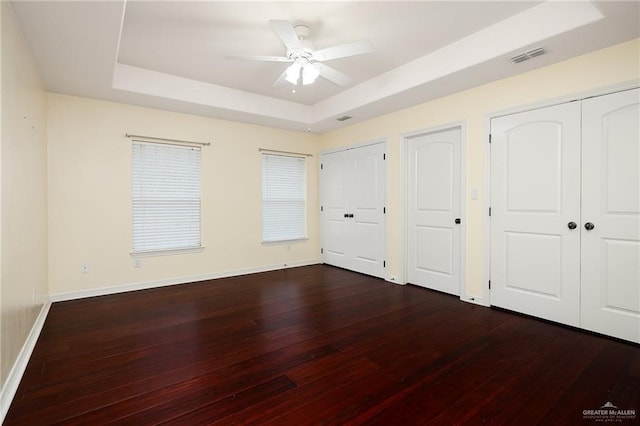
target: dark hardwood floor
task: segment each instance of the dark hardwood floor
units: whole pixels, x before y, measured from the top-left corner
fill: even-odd
[[[53,304],[25,374],[4,423],[8,425],[68,424],[89,425],[122,424],[134,425],[163,424],[191,425],[208,424],[340,425],[349,424],[411,425],[416,424],[561,424],[596,423],[593,419],[583,419],[583,410],[598,409],[609,401],[621,409],[636,410],[638,417],[625,423],[640,422],[640,347],[523,316],[464,303],[457,298],[413,286],[400,286],[332,267],[319,265]]]

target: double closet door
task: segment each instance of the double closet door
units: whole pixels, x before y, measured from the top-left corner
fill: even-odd
[[[491,119],[491,301],[493,305],[640,343],[640,91],[635,89]]]
[[[320,185],[321,203],[321,241],[323,262],[335,266],[378,277],[384,277],[385,229],[385,156],[384,151],[385,143],[373,144],[321,155]]]

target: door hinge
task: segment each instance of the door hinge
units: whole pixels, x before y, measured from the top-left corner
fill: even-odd
[[[491,279],[490,281],[489,279],[488,284],[489,289],[491,289]]]
[[[489,207],[489,216],[493,215],[492,214],[492,209],[493,208]]]
[[[323,169],[323,164],[321,162],[321,169]]]
[[[386,268],[386,261],[383,261],[383,268]]]
[[[323,253],[323,248],[320,249],[321,253],[322,255]]]
[[[386,214],[386,207],[383,207],[383,214]]]
[[[491,145],[492,141],[492,136],[493,135],[489,134],[489,142]]]
[[[321,206],[321,213],[323,210],[323,206]]]
[[[383,153],[383,160],[386,160],[386,153]]]

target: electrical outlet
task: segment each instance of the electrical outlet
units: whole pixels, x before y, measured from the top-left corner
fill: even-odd
[[[85,263],[81,265],[81,272],[84,273],[88,273],[89,271],[89,264],[87,263]]]
[[[141,259],[136,259],[138,258],[134,259],[133,264],[134,268],[140,268],[142,267],[142,263]]]

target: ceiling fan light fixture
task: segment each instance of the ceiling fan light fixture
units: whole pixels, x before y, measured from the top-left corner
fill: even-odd
[[[297,85],[299,79],[301,67],[298,63],[295,62],[287,68],[285,80],[289,82],[294,85]]]
[[[302,71],[303,83],[303,85],[306,85],[314,83],[318,77],[320,73],[317,67],[312,64],[308,64],[306,65],[305,65]]]

